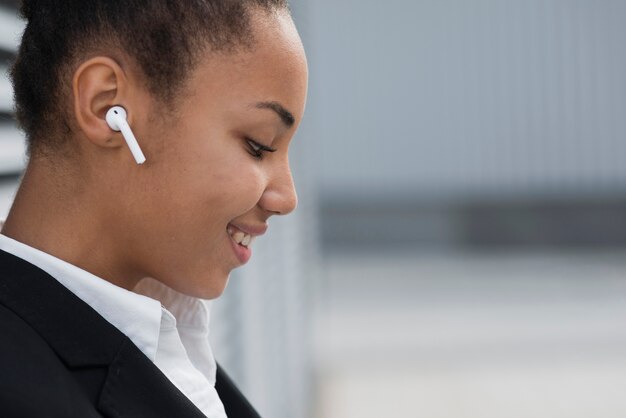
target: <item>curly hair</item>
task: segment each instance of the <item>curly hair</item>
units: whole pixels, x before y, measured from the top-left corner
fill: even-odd
[[[258,8],[270,12],[289,8],[286,0],[23,0],[19,12],[27,22],[16,59],[10,71],[14,92],[16,121],[26,136],[29,154],[42,150],[56,149],[64,144],[65,138],[72,130],[66,120],[69,112],[67,94],[71,89],[71,71],[80,61],[96,53],[120,51],[128,55],[144,75],[145,86],[156,99],[171,106],[200,57],[205,51],[232,52],[241,47],[251,48],[254,42],[251,27],[251,10]]]

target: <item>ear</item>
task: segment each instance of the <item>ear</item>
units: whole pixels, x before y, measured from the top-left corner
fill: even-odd
[[[117,62],[111,58],[98,56],[90,59],[82,63],[73,75],[73,87],[74,110],[77,123],[85,138],[92,144],[100,147],[113,148],[119,147],[124,145],[123,137],[109,127],[105,118],[107,110],[114,105],[124,105],[124,99],[130,87],[127,79],[123,70]],[[129,112],[128,120],[131,125],[131,116],[128,105],[124,107]]]

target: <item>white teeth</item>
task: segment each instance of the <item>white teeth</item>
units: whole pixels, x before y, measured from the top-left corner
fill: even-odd
[[[227,232],[231,235],[234,240],[234,241],[243,246],[247,247],[253,243],[255,238],[255,237],[240,231],[235,231],[232,227],[228,227]]]
[[[232,235],[235,241],[239,244],[241,244],[245,236],[246,235],[242,232],[238,231],[239,232],[236,232]]]

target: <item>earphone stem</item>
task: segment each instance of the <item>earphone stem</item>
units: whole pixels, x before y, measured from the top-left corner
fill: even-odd
[[[132,131],[129,126],[125,123],[121,123],[120,129],[124,137],[137,164],[143,164],[146,160],[146,159]]]

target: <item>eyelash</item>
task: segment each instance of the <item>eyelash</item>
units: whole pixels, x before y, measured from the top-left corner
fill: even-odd
[[[249,152],[254,158],[258,160],[263,160],[263,152],[275,152],[276,149],[266,146],[250,138],[245,138],[249,146]]]

